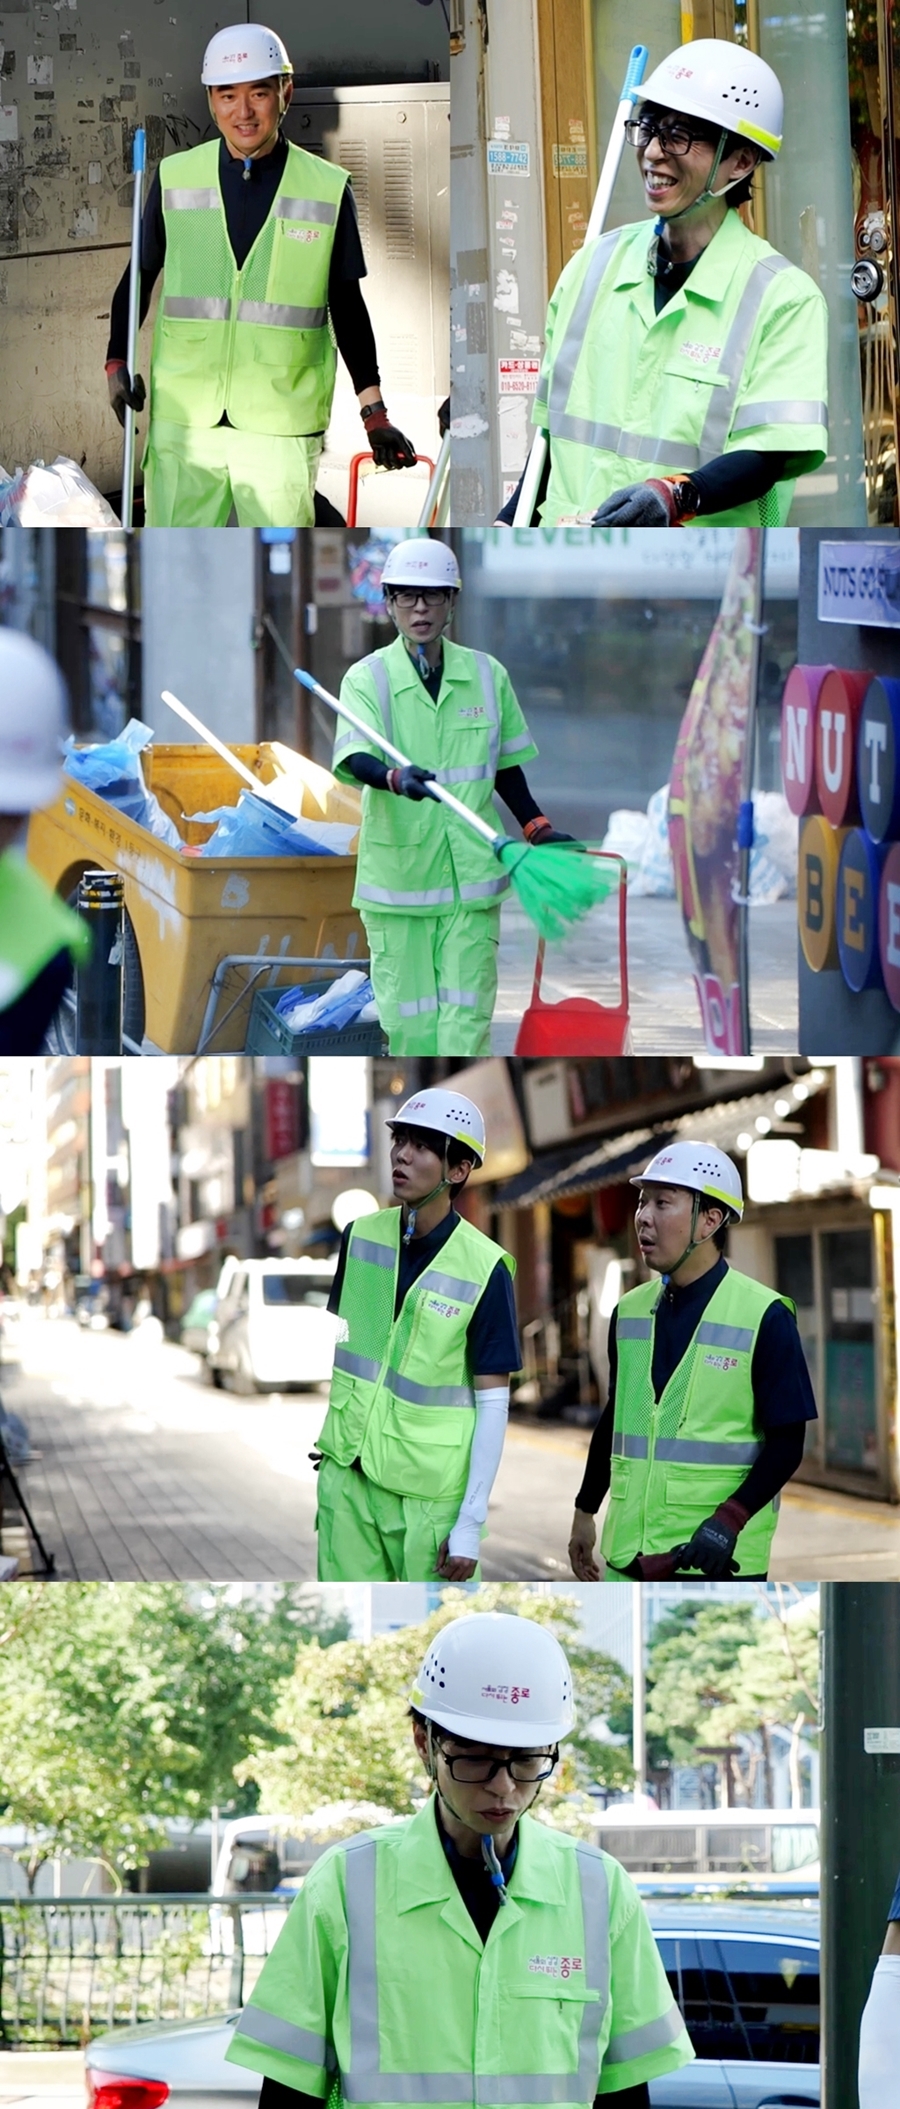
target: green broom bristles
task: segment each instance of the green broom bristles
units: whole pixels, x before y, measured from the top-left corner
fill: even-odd
[[[532,846],[501,837],[495,845],[495,852],[510,878],[525,911],[544,939],[556,940],[566,935],[569,928],[618,887],[618,868],[608,865],[564,845]]]

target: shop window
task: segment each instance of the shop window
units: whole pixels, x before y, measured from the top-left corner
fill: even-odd
[[[113,739],[131,717],[140,717],[141,667],[140,571],[135,538],[118,529],[101,532],[68,530],[56,537],[57,565],[56,601],[57,654],[70,690],[75,731],[99,739]]]
[[[825,1365],[824,1401],[826,1424],[826,1462],[835,1467],[873,1473],[878,1469],[876,1406],[875,1319],[871,1233],[867,1230],[834,1230],[822,1234]]]
[[[775,1285],[779,1293],[790,1298],[796,1307],[798,1329],[814,1389],[818,1396],[820,1385],[818,1329],[816,1299],[813,1238],[811,1232],[787,1236],[780,1236],[775,1239]]]

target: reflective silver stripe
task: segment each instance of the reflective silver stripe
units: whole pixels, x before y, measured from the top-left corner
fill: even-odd
[[[387,1388],[401,1401],[424,1407],[475,1408],[475,1391],[467,1387],[435,1386],[426,1386],[414,1383],[393,1369],[388,1369],[385,1380]]]
[[[619,1316],[616,1321],[616,1340],[629,1339],[650,1339],[652,1334],[652,1318],[646,1317]]]
[[[376,1845],[371,1836],[352,1840],[345,1848],[346,1907],[349,1938],[348,2002],[350,2029],[350,2054],[347,2070],[341,2073],[342,2094],[347,2101],[362,2104],[478,2104],[480,2109],[501,2109],[508,2104],[589,2104],[595,2097],[599,2075],[599,2041],[609,2000],[609,1912],[606,1873],[601,1855],[589,1847],[575,1846],[582,1900],[586,1986],[598,1995],[584,2003],[579,2039],[578,2069],[575,2073],[481,2075],[470,2072],[385,2074],[381,2069],[378,2009],[376,1899]]]
[[[476,1008],[479,1000],[477,993],[439,987],[438,994],[441,1003],[466,1008]]]
[[[744,405],[733,418],[731,428],[733,432],[756,426],[777,424],[818,425],[828,426],[826,403],[800,400],[781,401],[748,403]]]
[[[553,359],[548,402],[548,422],[551,436],[579,438],[580,432],[569,431],[569,426],[579,426],[584,422],[567,416],[567,405],[588,322],[603,277],[620,239],[620,229],[615,229],[599,238],[588,261],[583,281],[567,328]]]
[[[320,2067],[334,2064],[334,2054],[324,2038],[251,2004],[243,2009],[236,2031],[236,2035],[302,2060],[309,2064]]]
[[[178,319],[201,319],[213,321],[229,321],[231,314],[231,299],[205,298],[194,298],[166,296],[163,302],[163,312],[165,316]]]
[[[346,1348],[337,1347],[334,1356],[334,1367],[349,1375],[359,1377],[370,1382],[377,1382],[381,1372],[381,1364],[377,1361],[350,1353]]]
[[[173,211],[188,210],[217,210],[221,202],[218,190],[213,187],[196,189],[182,188],[164,189],[163,194],[164,209]]]
[[[502,742],[500,750],[500,760],[533,744],[530,733],[526,731],[520,735]]]
[[[679,1438],[661,1438],[656,1441],[655,1454],[656,1462],[682,1462],[692,1464],[706,1464],[726,1467],[752,1465],[762,1453],[763,1445],[759,1443],[717,1442]]]
[[[462,767],[437,771],[436,776],[438,782],[445,784],[460,782],[470,782],[492,778],[493,773],[488,764],[478,766]]]
[[[677,2040],[684,2030],[684,2021],[674,2001],[665,2014],[655,2020],[611,2038],[604,2055],[604,2064],[611,2064],[636,2060],[664,2047]]]
[[[461,885],[459,891],[461,900],[465,901],[496,896],[507,891],[510,884],[509,878],[505,874],[498,878],[475,883]]]
[[[730,428],[735,403],[742,377],[748,347],[761,307],[774,276],[792,267],[786,258],[774,254],[760,260],[750,273],[727,337],[719,365],[719,373],[727,379],[727,385],[711,389],[711,398],[700,439],[700,461],[702,466],[723,452]]]
[[[336,206],[330,201],[282,197],[277,199],[274,208],[274,216],[281,219],[313,221],[331,225],[336,222]]]
[[[474,655],[478,670],[485,702],[489,732],[488,774],[492,783],[496,776],[500,736],[500,715],[493,670],[486,654],[476,651]]]
[[[361,1236],[353,1236],[350,1245],[349,1256],[382,1267],[393,1269],[395,1261],[395,1254],[391,1248]]]
[[[428,1269],[420,1279],[420,1287],[426,1286],[443,1295],[448,1296],[460,1302],[474,1305],[478,1300],[481,1292],[478,1285],[470,1281],[460,1279],[434,1269]]]
[[[428,997],[398,1003],[398,1012],[400,1016],[409,1017],[437,1012],[438,1006],[438,998],[436,994]]]
[[[327,306],[318,308],[302,308],[266,302],[242,301],[238,304],[237,321],[249,324],[306,330],[323,327],[327,320]]]
[[[614,1428],[612,1443],[612,1455],[645,1459],[648,1454],[648,1437],[628,1434]]]
[[[753,1330],[707,1321],[700,1323],[697,1334],[698,1343],[745,1352],[752,1348],[754,1337]]]
[[[359,897],[375,904],[394,908],[433,907],[453,904],[455,899],[453,889],[449,888],[418,892],[400,893],[358,882],[357,889]]]
[[[383,659],[377,654],[371,654],[363,663],[371,673],[381,713],[382,727],[386,737],[393,745],[392,702],[389,675]]]

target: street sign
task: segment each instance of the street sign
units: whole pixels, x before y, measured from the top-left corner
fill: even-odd
[[[900,628],[900,549],[895,542],[823,542],[818,550],[818,619],[858,626]]]

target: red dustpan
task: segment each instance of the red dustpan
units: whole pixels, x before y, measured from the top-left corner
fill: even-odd
[[[627,895],[627,867],[622,857],[588,848],[587,854],[603,857],[608,864],[618,866],[619,884],[618,902],[619,1002],[616,1006],[602,1005],[593,998],[574,996],[552,1004],[542,1001],[541,990],[545,951],[545,939],[539,938],[531,1001],[522,1018],[514,1049],[517,1056],[586,1055],[616,1055],[628,1052],[629,1024],[626,917]]]

